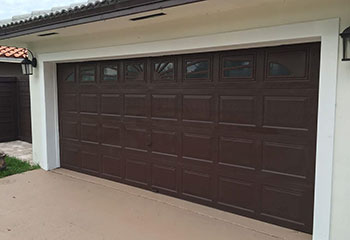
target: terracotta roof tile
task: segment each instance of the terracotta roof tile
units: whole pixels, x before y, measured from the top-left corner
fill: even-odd
[[[23,48],[12,47],[4,46],[0,46],[0,58],[23,58],[27,57],[28,54],[27,49]]]

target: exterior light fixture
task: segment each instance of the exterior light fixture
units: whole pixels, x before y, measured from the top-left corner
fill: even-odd
[[[350,61],[350,27],[346,28],[340,35],[342,37],[343,41],[343,57],[342,61]]]
[[[21,63],[22,69],[22,73],[25,75],[32,75],[33,73],[33,67],[35,68],[37,65],[37,60],[34,56],[32,52],[28,49],[27,50],[29,54],[30,52],[31,56],[31,61],[27,56]]]

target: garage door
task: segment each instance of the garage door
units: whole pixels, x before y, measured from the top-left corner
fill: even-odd
[[[16,140],[17,138],[17,91],[16,78],[6,77],[0,77],[0,142]]]
[[[17,77],[17,87],[18,105],[17,109],[18,113],[18,139],[28,142],[32,143],[31,121],[31,112],[30,99],[29,78],[26,76],[22,77]]]
[[[58,64],[61,160],[63,167],[151,190],[305,232],[312,232],[314,178],[320,43],[218,52],[110,61]]]

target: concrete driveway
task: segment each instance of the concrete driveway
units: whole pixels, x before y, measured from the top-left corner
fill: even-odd
[[[0,179],[0,240],[21,239],[30,240],[56,239],[89,240],[111,239],[116,240],[165,240],[169,239],[234,240],[276,240],[281,239],[310,240],[312,236],[250,219],[203,206],[124,185],[62,169],[49,172],[37,170],[18,175]]]
[[[17,140],[17,141],[6,142],[0,143],[0,151],[1,151],[7,154],[8,156],[13,157],[14,157],[23,161],[30,162],[28,163],[34,164],[32,156],[32,144],[22,141]]]

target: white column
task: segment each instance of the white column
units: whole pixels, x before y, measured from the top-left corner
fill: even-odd
[[[59,155],[58,132],[57,88],[56,73],[56,64],[52,63],[48,63],[40,61],[40,55],[38,58],[38,65],[30,79],[31,110],[32,124],[33,161],[40,164],[43,169],[48,170],[60,167]]]
[[[336,90],[338,61],[339,25],[339,21],[332,22],[329,22],[329,26],[324,26],[324,31],[322,35],[321,52],[319,97],[317,141],[315,179],[314,223],[313,238],[315,240],[326,240],[330,239],[332,192],[333,166],[334,144],[335,115],[336,103]]]

